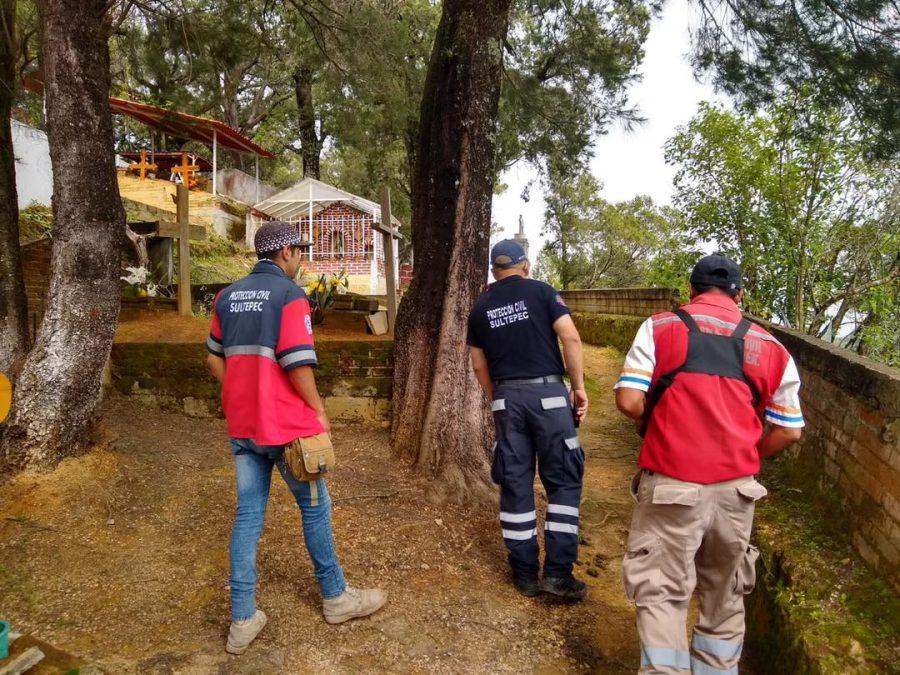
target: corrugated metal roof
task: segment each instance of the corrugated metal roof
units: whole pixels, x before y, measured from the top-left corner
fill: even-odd
[[[126,115],[138,120],[151,127],[180,138],[189,138],[209,145],[213,144],[213,132],[215,131],[217,143],[223,147],[239,152],[254,154],[264,157],[275,157],[272,153],[264,149],[223,122],[171,110],[157,106],[109,96],[109,104],[112,112]],[[24,88],[38,94],[44,94],[44,84],[39,76],[25,76],[22,81]]]
[[[272,153],[262,148],[223,122],[165,109],[160,107],[110,96],[109,101],[112,112],[127,115],[156,129],[180,138],[188,138],[212,145],[214,132],[218,144],[225,148],[244,153],[254,154],[264,157],[275,157]]]
[[[338,202],[346,203],[360,211],[370,214],[377,220],[381,221],[381,206],[376,203],[312,178],[305,178],[297,184],[273,195],[253,206],[254,210],[272,218],[281,219],[302,218],[307,216],[312,201],[314,214],[333,203]],[[396,217],[392,217],[392,224],[396,227],[400,227],[400,222]]]

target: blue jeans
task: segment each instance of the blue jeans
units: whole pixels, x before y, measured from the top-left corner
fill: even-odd
[[[237,509],[230,545],[230,584],[233,621],[251,618],[256,610],[255,596],[257,576],[256,557],[258,544],[263,528],[273,466],[277,466],[300,509],[304,539],[322,595],[325,599],[339,596],[344,592],[346,585],[342,569],[337,559],[331,528],[331,502],[324,480],[310,482],[296,481],[286,470],[281,455],[282,446],[257,446],[251,439],[230,439],[235,462],[237,490]]]

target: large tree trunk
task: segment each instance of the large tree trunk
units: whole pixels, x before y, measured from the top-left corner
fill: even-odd
[[[307,66],[299,66],[293,76],[296,102],[298,110],[299,131],[303,164],[304,177],[310,177],[318,180],[320,176],[320,157],[325,137],[324,131],[317,132],[312,93],[313,75],[312,69]]]
[[[18,379],[14,407],[3,441],[4,456],[13,467],[43,467],[75,453],[91,431],[95,408],[100,396],[101,374],[110,352],[120,304],[120,276],[125,220],[115,175],[111,116],[107,98],[110,81],[106,16],[107,0],[45,0],[39,4],[42,22],[42,52],[49,140],[54,182],[53,210],[54,216],[51,277],[47,308],[38,336]]]
[[[420,145],[413,181],[412,226],[415,267],[414,279],[401,305],[396,328],[392,438],[395,452],[412,460],[418,470],[436,479],[433,484],[436,498],[456,499],[486,498],[493,493],[489,486],[489,449],[492,433],[488,409],[469,365],[465,340],[467,315],[486,279],[492,193],[495,175],[495,139],[502,70],[502,47],[507,31],[510,0],[445,0],[426,80],[421,110]]]
[[[18,205],[15,172],[15,161],[12,143],[11,110],[16,77],[15,0],[0,0],[0,373],[14,374],[25,354],[28,336],[27,309],[19,247]]]

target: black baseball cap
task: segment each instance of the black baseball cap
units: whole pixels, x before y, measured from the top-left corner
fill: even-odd
[[[740,266],[728,257],[717,254],[702,257],[694,267],[690,277],[690,283],[695,286],[702,285],[717,287],[729,291],[735,291],[742,288],[742,276]]]
[[[511,267],[526,260],[527,256],[522,246],[517,241],[510,239],[499,241],[491,250],[490,257],[492,266],[498,268],[502,269]]]

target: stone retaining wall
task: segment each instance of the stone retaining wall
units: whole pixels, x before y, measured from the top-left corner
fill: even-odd
[[[610,288],[560,291],[560,294],[573,312],[583,312],[646,317],[658,313],[674,309],[679,303],[679,293],[677,289],[661,288]]]
[[[208,416],[221,415],[219,387],[205,367],[206,349],[204,344],[184,343],[115,343],[112,350],[110,374],[112,386],[122,393],[141,396],[165,405],[175,407],[192,416]],[[388,419],[392,369],[392,343],[385,341],[321,341],[315,346],[319,362],[316,374],[318,388],[324,399],[329,417],[335,421],[383,421]]]
[[[900,370],[860,357],[853,353],[817,339],[780,327],[766,325],[792,354],[800,370],[802,383],[801,399],[807,424],[802,442],[786,452],[797,465],[796,477],[807,476],[823,493],[837,496],[836,517],[845,517],[851,529],[850,535],[855,548],[866,561],[885,576],[894,588],[900,589]]]
[[[583,341],[589,344],[612,347],[625,354],[629,348],[637,331],[646,317],[639,316],[600,314],[579,311],[572,314],[573,320]]]

